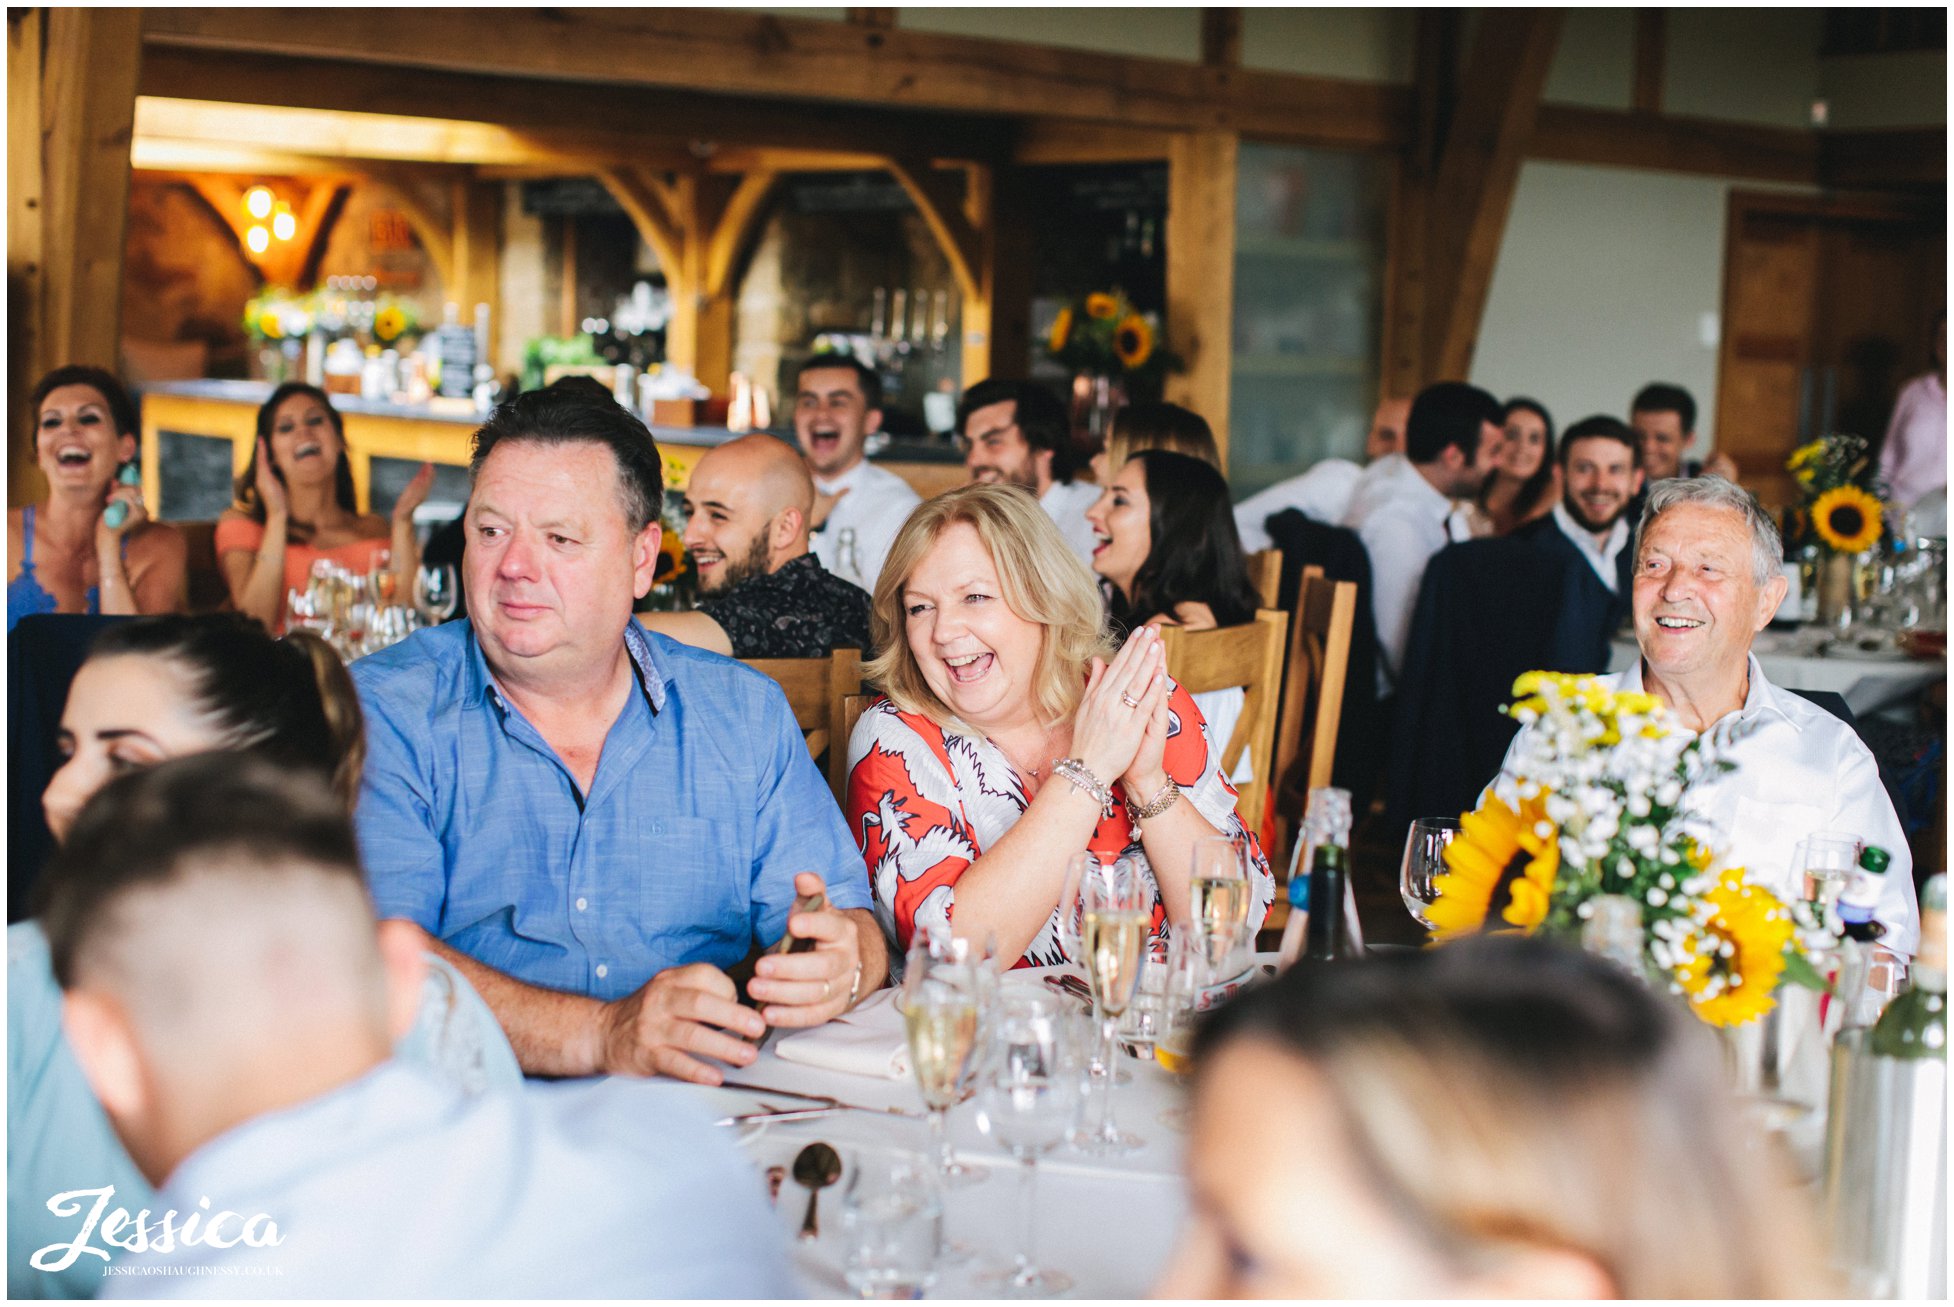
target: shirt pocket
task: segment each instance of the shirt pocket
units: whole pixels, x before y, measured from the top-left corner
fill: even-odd
[[[1817,805],[1763,800],[1740,796],[1735,801],[1727,857],[1744,865],[1751,882],[1767,887],[1788,900],[1802,896],[1801,869],[1793,869],[1792,862],[1799,842],[1824,828],[1825,812]]]
[[[640,887],[644,931],[667,966],[702,960],[726,967],[744,957],[750,942],[751,860],[739,830],[728,824],[690,816],[646,814],[636,822],[645,871]]]

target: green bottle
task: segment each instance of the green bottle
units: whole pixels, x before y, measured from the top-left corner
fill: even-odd
[[[1943,1058],[1947,1057],[1945,928],[1946,878],[1944,872],[1929,879],[1921,895],[1921,935],[1919,951],[1913,963],[1911,988],[1890,1003],[1872,1030],[1869,1049],[1874,1055],[1905,1059]]]

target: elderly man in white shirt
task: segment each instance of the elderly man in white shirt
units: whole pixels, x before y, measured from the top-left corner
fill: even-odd
[[[1372,601],[1379,648],[1378,687],[1380,695],[1388,694],[1403,664],[1420,585],[1431,557],[1448,544],[1471,538],[1458,501],[1471,498],[1494,468],[1503,443],[1502,406],[1489,392],[1460,382],[1440,382],[1426,388],[1415,398],[1406,422],[1405,459],[1381,459],[1363,472],[1342,525],[1356,530],[1369,555],[1372,575]]]
[[[1016,484],[1036,496],[1072,550],[1090,567],[1100,537],[1084,516],[1099,497],[1101,487],[1073,480],[1077,462],[1072,440],[1070,419],[1063,404],[1048,390],[1035,382],[991,378],[973,385],[959,401],[955,424],[966,455],[966,467],[973,482]]]
[[[1600,679],[1611,688],[1646,691],[1663,703],[1676,727],[1677,746],[1727,720],[1735,727],[1734,742],[1724,755],[1736,768],[1697,782],[1684,801],[1687,809],[1715,828],[1722,853],[1756,882],[1791,900],[1803,896],[1802,878],[1792,862],[1798,841],[1819,833],[1840,833],[1886,849],[1892,857],[1877,918],[1885,929],[1881,944],[1910,956],[1919,936],[1909,846],[1870,752],[1846,724],[1803,698],[1770,684],[1749,648],[1775,612],[1787,585],[1780,571],[1781,541],[1775,524],[1747,491],[1719,477],[1661,480],[1651,489],[1638,532],[1633,585],[1633,619],[1642,657],[1634,667]],[[1514,740],[1495,788],[1512,800],[1513,767],[1528,747],[1528,726]]]
[[[827,571],[871,593],[894,538],[921,498],[903,478],[867,461],[864,442],[881,426],[881,382],[878,374],[848,354],[819,354],[802,365],[797,376],[794,421],[797,442],[815,482],[816,504],[810,519],[810,547]]]

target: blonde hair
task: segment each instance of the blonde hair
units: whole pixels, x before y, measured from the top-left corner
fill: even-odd
[[[1225,473],[1214,437],[1208,423],[1196,413],[1177,405],[1162,403],[1143,403],[1122,409],[1115,415],[1105,448],[1107,478],[1117,474],[1123,464],[1137,454],[1157,450],[1181,454],[1198,459]]]
[[[949,527],[965,523],[975,530],[996,568],[1004,603],[1015,616],[1044,628],[1031,689],[1041,716],[1050,724],[1069,717],[1078,704],[1092,657],[1108,655],[1113,647],[1106,632],[1103,602],[1094,577],[1069,547],[1037,499],[1017,486],[979,483],[951,489],[915,508],[897,535],[878,578],[871,604],[872,640],[880,653],[864,667],[864,675],[902,711],[924,715],[943,727],[955,726],[958,720],[929,687],[909,645],[903,593],[913,573]]]

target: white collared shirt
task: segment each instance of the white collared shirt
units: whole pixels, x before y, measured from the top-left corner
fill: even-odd
[[[862,458],[853,468],[832,479],[815,478],[816,490],[828,496],[847,490],[836,502],[822,528],[810,534],[810,546],[826,570],[871,593],[898,532],[921,498],[903,478]]]
[[[1618,558],[1631,536],[1625,517],[1618,517],[1608,532],[1605,544],[1598,544],[1595,535],[1575,520],[1562,501],[1555,504],[1552,510],[1554,521],[1561,531],[1577,548],[1598,577],[1611,593],[1618,593]]]
[[[1343,525],[1356,531],[1368,551],[1372,577],[1372,599],[1379,649],[1378,694],[1387,694],[1402,667],[1422,577],[1431,558],[1448,543],[1470,537],[1455,519],[1458,509],[1454,502],[1430,484],[1412,463],[1403,459],[1382,459],[1367,468],[1359,480]]]
[[[1748,878],[1790,901],[1803,896],[1802,869],[1792,866],[1798,842],[1816,833],[1839,833],[1885,849],[1892,856],[1877,919],[1886,929],[1881,945],[1910,956],[1917,947],[1919,924],[1909,845],[1869,750],[1846,724],[1811,702],[1769,683],[1754,655],[1749,657],[1750,691],[1736,718],[1752,725],[1724,754],[1737,768],[1699,780],[1685,796],[1684,809],[1715,828],[1724,864],[1744,867]],[[1529,726],[1516,735],[1493,787],[1509,803],[1515,798],[1513,766],[1524,751]],[[1642,663],[1640,659],[1624,671],[1597,678],[1606,688],[1642,691]],[[1678,751],[1694,736],[1684,729],[1673,735]]]
[[[1233,509],[1243,551],[1251,553],[1271,548],[1274,544],[1265,527],[1268,518],[1294,507],[1313,520],[1333,526],[1342,523],[1364,469],[1347,459],[1330,458],[1321,460],[1300,475],[1280,482],[1249,497]]]
[[[1040,498],[1040,502],[1076,555],[1090,568],[1094,549],[1100,541],[1084,515],[1101,494],[1101,488],[1095,484],[1077,481],[1067,483],[1054,481]]]

